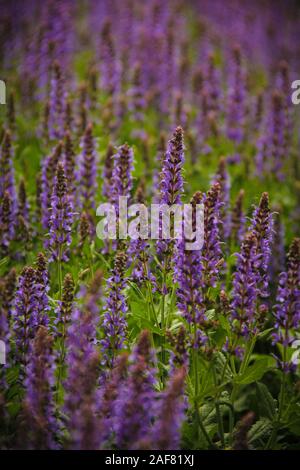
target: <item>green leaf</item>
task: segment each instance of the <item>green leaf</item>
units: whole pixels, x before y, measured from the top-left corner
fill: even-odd
[[[261,418],[263,419],[258,420],[251,428],[248,433],[248,437],[249,443],[256,446],[266,441],[270,434],[272,427],[271,421],[266,418]]]
[[[261,379],[264,374],[268,369],[268,361],[264,359],[256,361],[253,365],[248,366],[248,367],[242,375],[238,375],[234,378],[235,382],[241,385],[249,384],[259,380],[260,379]]]
[[[276,400],[274,400],[268,389],[265,384],[258,382],[256,383],[257,391],[258,403],[260,411],[261,416],[267,417],[271,420],[273,420],[276,415]]]

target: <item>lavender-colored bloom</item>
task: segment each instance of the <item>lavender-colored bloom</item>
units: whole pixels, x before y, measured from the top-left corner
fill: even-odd
[[[118,148],[117,153],[113,156],[114,161],[114,165],[112,175],[112,186],[111,201],[117,205],[119,196],[130,197],[133,184],[132,176],[133,166],[133,153],[132,149],[126,143]]]
[[[68,326],[71,320],[72,314],[74,307],[74,290],[75,288],[73,279],[70,274],[66,274],[63,281],[62,298],[56,311],[57,318],[55,323],[57,324],[56,330],[62,338],[62,343],[64,343]]]
[[[257,253],[257,240],[255,234],[251,232],[246,235],[242,245],[240,253],[237,253],[237,264],[236,271],[233,278],[233,286],[231,308],[231,315],[232,321],[238,320],[234,325],[236,332],[244,336],[247,336],[254,331],[256,309],[256,305],[259,292],[258,287],[258,279],[257,268],[260,256]]]
[[[141,77],[141,66],[138,62],[134,67],[132,81],[132,85],[127,94],[129,98],[129,108],[133,116],[134,120],[138,123],[142,123],[144,119],[144,111],[146,104],[144,96],[144,91],[142,86]]]
[[[22,178],[19,184],[18,201],[17,215],[23,217],[24,221],[28,225],[30,221],[29,218],[29,208],[30,210],[29,203],[27,197],[25,183],[24,179]]]
[[[26,371],[26,378],[24,382],[25,388],[25,397],[23,405],[23,411],[24,421],[22,424],[23,428],[21,444],[22,448],[33,449],[54,449],[58,447],[55,441],[55,435],[58,429],[58,425],[56,421],[54,401],[52,390],[54,379],[54,359],[52,351],[52,347],[53,339],[49,336],[45,327],[40,326],[34,339]]]
[[[1,145],[0,156],[0,202],[3,198],[6,191],[8,193],[13,204],[13,208],[14,210],[16,200],[15,185],[14,171],[13,164],[13,152],[11,138],[11,133],[5,130],[3,140]],[[0,214],[1,216],[1,209]]]
[[[102,193],[105,198],[109,198],[111,192],[112,178],[114,162],[113,158],[114,152],[114,148],[112,144],[109,144],[106,152],[103,170],[102,176],[103,180]]]
[[[285,230],[284,225],[282,221],[282,215],[280,207],[274,207],[274,223],[273,238],[271,244],[271,250],[272,256],[270,256],[269,270],[269,274],[270,280],[273,286],[277,284],[279,274],[285,270],[285,264],[286,258],[284,242],[285,234]]]
[[[14,228],[13,210],[12,208],[13,204],[10,196],[8,192],[6,191],[3,196],[0,206],[0,250],[3,255],[8,254],[10,242],[13,240],[15,231]]]
[[[246,108],[246,96],[247,92],[246,85],[246,75],[242,60],[241,51],[239,46],[235,46],[232,51],[232,56],[230,64],[230,79],[228,87],[226,124],[228,137],[238,144],[242,142],[245,136],[245,129],[247,109]]]
[[[183,185],[182,168],[184,161],[184,152],[183,131],[181,127],[176,127],[173,137],[168,143],[167,149],[163,163],[160,182],[160,191],[161,195],[160,202],[162,204],[166,204],[169,206],[176,204],[181,204],[181,197],[183,190]],[[161,254],[173,249],[173,245],[167,240],[159,240],[157,244],[158,252]],[[160,226],[160,238],[162,235],[162,226]]]
[[[104,361],[103,361],[106,366],[111,367],[114,365],[115,357],[118,351],[124,347],[127,325],[126,318],[127,308],[125,296],[123,292],[126,285],[126,280],[124,277],[124,273],[126,268],[127,256],[122,252],[117,252],[115,256],[115,260],[111,275],[107,281],[107,296],[104,308],[104,312],[103,327],[104,335],[101,341]]]
[[[284,162],[284,158],[288,155],[289,151],[285,138],[286,132],[286,123],[283,105],[283,98],[281,94],[277,89],[272,94],[269,114],[267,116],[265,124],[265,129],[263,129],[263,136],[258,141],[257,147],[256,164],[257,175],[259,176],[268,174],[270,171],[276,175],[278,179],[283,179],[282,168]]]
[[[222,157],[219,162],[218,170],[213,180],[213,183],[219,182],[220,186],[220,202],[223,204],[220,208],[220,237],[222,241],[228,240],[230,233],[230,214],[229,210],[230,196],[230,184],[229,175],[226,166],[226,161],[224,157]]]
[[[173,137],[168,143],[167,151],[166,151],[163,163],[160,186],[161,194],[161,203],[167,204],[170,206],[174,204],[181,204],[181,195],[183,191],[183,185],[182,168],[184,161],[184,152],[183,131],[181,127],[176,127]]]
[[[95,208],[96,185],[97,169],[97,155],[95,141],[93,135],[93,129],[91,124],[89,124],[86,129],[80,144],[82,151],[80,155],[79,162],[78,180],[79,188],[79,205],[88,212]]]
[[[178,283],[177,296],[178,300],[177,304],[180,311],[185,319],[194,330],[194,335],[192,341],[193,347],[196,348],[205,341],[205,336],[201,330],[201,324],[205,319],[203,298],[201,289],[203,285],[202,268],[202,259],[200,250],[186,250],[185,247],[186,240],[184,239],[178,243],[176,253],[176,261],[174,269],[176,279]],[[192,207],[196,208],[196,205],[201,203],[203,198],[203,194],[197,191],[191,200]],[[195,233],[195,214],[193,214],[192,228]]]
[[[43,160],[42,164],[41,185],[41,191],[40,196],[42,215],[42,224],[44,229],[47,230],[49,229],[49,224],[51,212],[50,213],[51,205],[51,197],[53,188],[53,184],[57,165],[61,157],[62,153],[62,145],[60,142],[54,149],[52,153],[47,157]]]
[[[184,326],[181,324],[179,331],[175,334],[167,330],[167,336],[170,343],[172,347],[172,350],[170,356],[170,374],[172,375],[176,369],[183,367],[188,371],[189,359],[189,349],[188,351],[189,342],[188,335]]]
[[[107,379],[100,390],[99,407],[98,412],[100,423],[101,448],[107,448],[114,432],[115,418],[115,409],[119,393],[122,388],[127,375],[128,357],[128,353],[123,353],[117,357],[114,367],[109,373]]]
[[[75,191],[75,153],[72,140],[70,131],[66,131],[64,138],[63,159],[66,177],[70,194],[73,195]]]
[[[50,85],[49,108],[49,118],[48,122],[49,128],[49,136],[51,140],[60,139],[63,137],[63,133],[64,129],[63,120],[65,101],[64,81],[62,75],[62,71],[60,66],[57,61],[53,63],[52,69]]]
[[[277,294],[277,303],[274,308],[275,324],[276,331],[273,335],[273,344],[279,343],[285,347],[289,347],[296,338],[294,331],[298,329],[300,324],[300,239],[294,239],[291,245],[287,258],[287,268],[286,272],[281,273],[279,279],[279,284]],[[296,365],[285,358],[282,361],[278,359],[280,367],[286,372],[296,370]]]
[[[49,223],[50,231],[50,238],[48,242],[48,246],[51,254],[49,260],[50,261],[58,260],[65,261],[69,260],[68,248],[71,243],[71,232],[74,214],[70,196],[67,185],[64,168],[62,163],[58,163],[51,201],[51,214]]]
[[[116,54],[114,40],[112,32],[112,27],[111,22],[108,18],[104,23],[102,27],[101,34],[100,56],[101,62],[101,82],[103,90],[112,96],[118,91],[119,83],[119,68],[117,59]]]
[[[220,215],[220,209],[222,205],[220,198],[220,192],[221,188],[220,183],[216,182],[211,188],[204,197],[204,237],[202,251],[202,266],[204,283],[207,287],[211,286],[214,287],[217,281],[218,275],[223,264],[222,252],[219,233]]]
[[[47,326],[49,322],[48,312],[50,309],[48,298],[48,293],[50,289],[49,280],[49,276],[47,264],[47,259],[43,253],[39,253],[37,257],[36,268],[36,284],[37,306],[37,318],[38,324],[42,325]]]
[[[235,245],[240,245],[244,237],[246,218],[243,210],[244,190],[240,190],[240,191],[237,197],[234,205],[232,209],[231,218],[231,238]]]
[[[30,350],[31,341],[35,336],[38,325],[38,308],[37,303],[38,295],[36,281],[36,271],[31,267],[24,267],[19,278],[18,287],[15,297],[13,317],[14,315],[14,328],[16,347],[16,357],[21,365],[26,365],[29,360],[28,354]]]
[[[257,240],[257,252],[260,257],[258,282],[259,280],[260,295],[263,297],[268,297],[269,293],[268,283],[269,285],[269,273],[268,273],[271,254],[271,250],[273,235],[273,215],[270,210],[268,193],[266,192],[262,194],[259,205],[254,211],[250,230],[253,232]]]
[[[131,363],[128,370],[128,377],[121,389],[118,397],[115,409],[116,419],[115,427],[117,447],[121,449],[137,449],[139,446],[139,442],[145,435],[149,434],[151,426],[155,413],[155,396],[154,385],[156,381],[153,365],[153,354],[151,349],[149,332],[145,331],[141,335],[138,343],[131,357]]]
[[[96,414],[97,395],[97,391],[99,356],[95,348],[94,341],[96,334],[96,327],[94,314],[91,310],[87,309],[82,310],[75,308],[72,315],[72,320],[67,333],[67,354],[66,358],[67,368],[67,378],[64,385],[66,395],[65,396],[64,411],[67,417],[67,429],[69,434],[68,441],[68,447],[78,450],[89,449],[98,449],[100,444],[99,425]]]
[[[175,450],[179,448],[181,433],[181,428],[184,418],[184,383],[186,375],[186,371],[184,367],[175,371],[169,382],[166,390],[163,394],[161,398],[157,412],[158,418],[153,428],[152,436],[152,444],[151,448],[161,450]]]

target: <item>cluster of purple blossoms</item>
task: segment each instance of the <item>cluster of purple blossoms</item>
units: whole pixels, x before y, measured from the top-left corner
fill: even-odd
[[[231,306],[231,318],[234,323],[234,326],[237,333],[243,336],[247,336],[254,331],[255,324],[256,306],[259,292],[258,287],[258,273],[257,269],[260,261],[260,254],[258,254],[257,245],[257,239],[254,233],[252,231],[246,235],[242,244],[240,253],[236,253],[237,259],[237,266],[233,278],[233,286]]]
[[[97,156],[95,140],[93,136],[93,128],[91,123],[86,128],[80,144],[82,150],[78,164],[78,173],[77,178],[79,186],[78,202],[80,207],[88,212],[95,208],[96,183],[97,173]]]
[[[51,154],[44,159],[42,163],[41,182],[40,192],[39,199],[41,208],[42,216],[42,225],[45,230],[49,230],[49,223],[51,212],[51,197],[53,188],[53,184],[57,167],[57,165],[60,160],[62,153],[62,144],[58,143],[53,150]]]
[[[196,348],[205,341],[205,336],[201,330],[201,324],[205,319],[204,311],[205,309],[203,300],[202,289],[203,285],[202,260],[201,250],[186,250],[185,247],[186,240],[184,239],[178,243],[176,252],[177,260],[174,269],[175,273],[175,277],[178,283],[177,296],[178,300],[177,304],[180,311],[185,319],[194,329],[194,336],[192,340],[193,347]],[[202,202],[203,194],[197,191],[191,200],[193,208]],[[195,224],[194,222],[193,230],[195,233]],[[195,213],[192,218],[195,219]]]
[[[27,449],[54,449],[59,446],[55,440],[58,429],[55,413],[54,397],[52,391],[54,383],[54,367],[55,363],[53,353],[53,338],[49,335],[46,327],[40,326],[33,341],[26,370],[26,377],[24,381],[25,389],[25,396],[23,404],[23,420],[20,431],[20,446],[24,449],[24,441]],[[23,440],[25,434],[27,438]]]
[[[62,71],[60,65],[55,61],[52,67],[52,71],[50,85],[49,108],[49,118],[48,122],[49,130],[49,134],[50,140],[61,139],[63,136],[63,132],[64,128],[63,123],[63,117],[65,104],[65,100],[64,81],[62,75]]]
[[[107,296],[104,308],[103,328],[104,336],[101,341],[104,363],[111,368],[114,364],[116,355],[120,349],[124,347],[126,336],[126,332],[127,324],[126,320],[127,306],[125,296],[123,292],[126,285],[126,280],[124,276],[127,262],[127,257],[125,253],[121,251],[116,253],[114,264],[111,275],[107,281]]]
[[[264,192],[262,195],[259,204],[254,211],[250,230],[253,232],[257,240],[257,252],[260,256],[260,260],[258,270],[259,277],[258,278],[260,292],[260,296],[264,298],[269,296],[269,264],[271,255],[271,251],[273,235],[273,215],[270,210],[268,193]]]
[[[49,320],[48,313],[50,309],[48,297],[48,293],[50,289],[49,280],[49,276],[47,264],[47,259],[43,253],[39,253],[37,257],[36,266],[36,286],[37,306],[37,310],[38,324],[46,326],[49,324]]]
[[[300,326],[300,239],[294,239],[290,247],[287,257],[287,267],[286,271],[281,273],[279,277],[279,285],[277,295],[277,303],[274,308],[275,324],[276,332],[273,333],[273,344],[280,344],[285,348],[290,347],[297,336],[293,333]],[[283,361],[278,359],[278,362],[281,368],[286,372],[291,371],[289,370],[295,371],[297,366],[286,358],[288,357],[283,357]]]
[[[161,194],[160,201],[161,204],[166,204],[170,207],[175,204],[181,204],[181,196],[183,192],[183,184],[182,169],[184,161],[184,150],[183,131],[181,127],[177,127],[174,132],[172,139],[168,143],[167,149],[162,164],[162,171],[160,177],[160,185],[159,189]],[[157,244],[158,253],[161,254],[171,249],[170,241],[166,240],[159,240]],[[162,223],[160,220],[160,239],[162,235],[163,230]]]
[[[226,161],[224,157],[222,157],[219,162],[218,169],[213,181],[213,183],[220,183],[220,201],[222,204],[220,208],[220,224],[219,228],[220,232],[220,238],[223,242],[229,239],[230,235],[231,227],[231,215],[229,210],[230,200],[230,184],[229,175],[226,166]]]
[[[202,261],[203,285],[210,287],[215,287],[218,277],[220,271],[224,261],[223,261],[220,238],[220,208],[222,207],[222,203],[220,200],[220,196],[221,186],[219,182],[215,182],[211,188],[203,198],[204,206],[204,236],[202,252]]]
[[[6,130],[4,133],[0,151],[0,201],[4,196],[6,191],[14,205],[16,200],[15,187],[15,183],[13,163],[13,151],[10,131]],[[1,217],[1,211],[0,214]]]
[[[243,210],[244,190],[240,190],[240,191],[237,197],[234,205],[231,212],[231,238],[232,242],[236,245],[240,245],[242,243],[245,233],[246,218]]]
[[[155,415],[155,394],[154,386],[156,382],[153,364],[154,357],[151,348],[149,332],[145,331],[141,333],[138,343],[133,352],[128,369],[128,377],[121,387],[115,407],[116,423],[115,425],[116,443],[119,449],[134,449],[139,448],[140,442],[149,431]]]
[[[113,157],[113,162],[114,162],[112,174],[112,183],[110,200],[117,205],[119,196],[130,197],[133,184],[132,174],[133,168],[133,152],[132,148],[125,144],[118,148],[117,153]]]
[[[242,142],[245,136],[245,128],[247,111],[246,104],[247,87],[246,86],[246,76],[244,67],[242,63],[241,50],[239,46],[235,46],[232,51],[230,81],[228,87],[227,119],[226,124],[228,137],[238,144]]]
[[[31,345],[31,341],[34,337],[36,333],[38,325],[38,295],[36,281],[36,271],[31,267],[25,267],[22,271],[18,282],[18,286],[15,297],[13,316],[14,318],[14,329],[16,348],[16,356],[21,365],[26,365],[29,359],[28,355]]]
[[[92,311],[87,308],[74,308],[71,320],[67,333],[67,339],[66,343],[67,349],[66,359],[67,367],[67,378],[64,384],[65,393],[64,412],[67,417],[68,445],[73,449],[95,449],[99,448],[99,432],[96,413],[97,393],[97,387],[99,372],[99,355],[95,347],[96,328],[94,315]]]
[[[64,164],[58,163],[51,201],[51,214],[49,222],[49,238],[47,246],[50,251],[50,256],[49,261],[56,261],[54,260],[66,261],[69,259],[68,248],[71,243],[71,232],[74,215],[70,195],[68,191],[67,182],[63,165]]]

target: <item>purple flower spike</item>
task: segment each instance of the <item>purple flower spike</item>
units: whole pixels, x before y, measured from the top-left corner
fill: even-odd
[[[51,201],[51,214],[49,223],[50,229],[50,238],[48,241],[48,245],[51,255],[48,261],[52,261],[60,259],[62,261],[68,261],[69,258],[68,249],[71,243],[71,232],[74,215],[70,195],[68,192],[67,182],[63,165],[59,162],[57,169]]]
[[[149,432],[155,413],[155,390],[154,392],[155,377],[153,367],[153,355],[151,349],[149,332],[145,331],[140,336],[138,344],[133,352],[128,372],[128,377],[120,392],[117,402],[115,411],[116,415],[116,441],[118,448],[131,450],[139,448],[139,443]]]
[[[43,253],[39,253],[37,257],[36,268],[36,279],[37,301],[37,318],[38,324],[46,326],[49,324],[48,312],[50,309],[48,298],[48,293],[50,289],[49,280],[49,275],[47,265],[47,259]]]
[[[244,236],[246,219],[243,210],[244,190],[240,190],[234,205],[232,209],[231,220],[231,238],[235,245],[240,245],[242,241]]]
[[[48,122],[49,128],[49,135],[51,140],[60,139],[63,137],[64,125],[64,116],[65,100],[64,81],[62,75],[62,71],[60,65],[55,61],[52,67],[52,72],[50,86],[49,109],[49,118]]]
[[[18,284],[18,288],[15,296],[14,311],[13,313],[14,317],[14,331],[16,339],[16,356],[21,365],[26,365],[29,360],[28,354],[30,350],[31,341],[35,336],[38,325],[38,306],[37,304],[38,294],[36,282],[36,271],[31,267],[25,267],[21,273]]]
[[[172,450],[179,449],[182,423],[184,419],[184,385],[186,374],[186,369],[183,367],[175,371],[169,382],[168,386],[161,399],[158,410],[158,419],[154,426],[152,434],[153,436],[153,449],[162,450]]]
[[[25,387],[25,398],[23,406],[23,411],[24,421],[20,432],[22,439],[20,443],[23,449],[39,449],[43,450],[50,449],[56,449],[58,446],[54,439],[58,429],[58,425],[56,421],[54,399],[52,390],[54,379],[54,358],[52,352],[52,347],[53,339],[49,336],[45,327],[41,326],[38,330],[34,340],[26,372]]]
[[[93,129],[92,124],[89,124],[86,129],[81,142],[81,146],[82,152],[80,156],[79,163],[78,181],[79,185],[79,203],[81,208],[88,212],[95,208],[96,183],[97,171],[97,155],[95,141],[93,135]]]
[[[132,176],[133,166],[133,152],[132,148],[125,144],[118,148],[117,153],[113,156],[114,164],[112,176],[112,188],[111,201],[118,205],[118,196],[130,197],[133,184]]]
[[[274,344],[278,343],[285,347],[289,347],[296,338],[294,331],[298,329],[300,325],[300,239],[294,239],[291,245],[287,258],[287,268],[286,272],[281,273],[279,279],[279,284],[277,294],[277,304],[274,309],[275,323],[276,332],[273,335],[273,342]],[[278,359],[280,367],[286,372],[295,371],[297,367],[296,363],[293,363],[289,361],[282,361]]]
[[[42,218],[42,224],[44,229],[47,230],[49,229],[49,224],[51,212],[51,198],[56,169],[62,154],[62,144],[58,142],[58,144],[50,155],[44,159],[42,163],[41,186],[41,192],[39,197],[41,202]]]
[[[258,282],[258,277],[257,268],[260,257],[257,253],[257,239],[254,233],[250,232],[245,237],[240,253],[237,253],[237,267],[233,279],[233,287],[231,307],[231,315],[232,321],[237,320],[235,328],[238,335],[247,336],[254,331],[257,298],[259,293],[257,284]]]
[[[11,135],[10,131],[5,131],[0,151],[0,202],[4,196],[4,193],[7,191],[14,205],[16,200],[15,185],[14,171],[13,164],[13,151],[12,146]]]
[[[107,282],[108,287],[106,303],[104,307],[104,317],[103,324],[104,336],[101,342],[104,359],[104,364],[109,367],[113,367],[116,355],[119,350],[123,348],[125,342],[127,325],[126,320],[127,307],[125,297],[123,291],[126,285],[126,280],[124,277],[124,273],[126,268],[127,258],[126,254],[122,252],[116,252],[115,261],[111,276]]]
[[[8,192],[6,191],[3,196],[2,200],[0,200],[0,252],[4,255],[8,254],[10,242],[13,240],[15,231],[14,228],[14,223],[12,205],[12,201],[10,196]]]
[[[257,252],[260,256],[259,274],[260,290],[260,295],[263,297],[268,297],[269,293],[269,267],[273,234],[273,215],[270,210],[268,193],[266,192],[262,194],[259,205],[254,211],[250,230],[253,232],[257,240]]]
[[[214,183],[218,182],[220,185],[220,200],[222,204],[220,211],[220,217],[221,221],[220,228],[220,237],[222,241],[228,240],[230,233],[230,214],[229,210],[230,196],[230,184],[229,175],[226,166],[226,161],[224,157],[222,157],[219,162],[218,170],[214,178]]]
[[[202,251],[202,261],[203,277],[205,285],[213,287],[216,285],[219,273],[224,261],[222,255],[219,231],[220,217],[220,209],[222,206],[220,199],[221,184],[217,181],[207,193],[204,200],[204,241]]]

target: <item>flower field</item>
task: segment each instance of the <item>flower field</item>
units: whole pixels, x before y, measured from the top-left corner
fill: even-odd
[[[300,78],[300,5],[295,1],[147,0],[44,0],[0,2],[0,78],[5,84],[6,104],[0,104],[0,449],[153,450],[261,450],[300,449],[300,198],[299,109],[292,99],[292,82]],[[164,238],[161,220],[158,237],[121,235],[122,225],[118,223],[116,237],[99,237],[100,207],[113,207],[121,215],[120,197],[126,198],[131,209],[135,204],[191,207],[191,228],[197,228],[197,208],[202,207],[202,246],[187,250],[187,235],[177,239],[171,216],[171,235]],[[126,210],[126,216],[131,223],[134,214]]]

